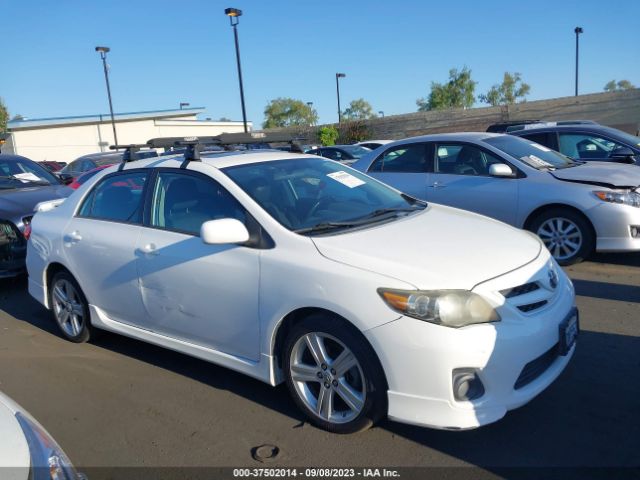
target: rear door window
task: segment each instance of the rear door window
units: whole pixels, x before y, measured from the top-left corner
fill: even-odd
[[[79,211],[79,216],[88,218],[127,223],[141,223],[142,219],[144,186],[147,178],[147,172],[136,171],[113,174],[106,177],[97,183],[89,195],[85,198]]]

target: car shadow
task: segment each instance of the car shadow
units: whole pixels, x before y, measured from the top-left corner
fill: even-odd
[[[640,286],[586,280],[578,279],[571,279],[575,289],[576,295],[611,300],[626,302],[640,303]]]
[[[629,478],[637,473],[638,461],[637,448],[640,437],[640,416],[638,412],[640,384],[637,380],[640,366],[640,337],[588,331],[582,331],[579,337],[576,353],[565,371],[549,388],[528,404],[509,413],[496,423],[471,431],[442,431],[385,421],[378,427],[422,445],[506,478],[591,478],[595,468],[605,468],[606,478]],[[290,398],[284,385],[275,388],[244,375],[180,353],[115,334],[104,332],[92,345],[171,371],[217,389],[226,390],[303,423],[304,418]],[[0,308],[16,318],[52,334],[58,335],[48,312],[24,291],[25,284],[18,281],[12,285],[0,284]]]
[[[640,252],[626,252],[624,253],[596,253],[590,256],[587,260],[590,262],[606,264],[612,264],[624,266],[633,266],[640,267]]]

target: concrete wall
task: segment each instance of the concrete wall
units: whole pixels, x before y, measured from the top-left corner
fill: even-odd
[[[15,153],[36,161],[51,160],[69,162],[85,154],[106,151],[114,142],[112,126],[110,122],[95,122],[97,123],[13,129],[6,144],[2,149],[2,153]],[[243,132],[243,122],[198,121],[195,116],[191,119],[145,119],[129,121],[115,121],[119,144],[137,144],[144,143],[151,138],[171,136],[213,136],[222,133],[230,133]]]
[[[454,109],[413,113],[373,119],[366,122],[372,139],[398,139],[433,133],[468,131],[485,131],[490,124],[504,121],[529,119],[550,120],[574,120],[578,119],[591,120],[635,134],[640,127],[640,88],[627,91],[584,95],[526,102],[508,106],[490,107],[466,109]],[[319,141],[314,136],[314,130],[305,129],[311,134],[310,142]],[[270,129],[265,131],[282,130],[284,129]]]

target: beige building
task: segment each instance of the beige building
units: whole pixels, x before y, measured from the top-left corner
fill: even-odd
[[[94,115],[74,117],[13,120],[8,123],[8,135],[1,152],[21,155],[36,161],[50,160],[68,162],[86,154],[110,150],[109,146],[114,144],[112,124],[109,115]],[[198,120],[197,115],[204,112],[204,108],[185,108],[187,109],[165,110],[115,114],[116,131],[119,144],[140,144],[157,137],[196,136],[213,136],[218,134],[243,132],[243,123],[239,121],[224,121]],[[253,129],[250,121],[247,128]]]

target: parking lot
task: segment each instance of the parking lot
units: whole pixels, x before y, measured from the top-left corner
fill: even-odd
[[[26,293],[26,281],[2,281],[0,295],[0,389],[23,405],[50,431],[80,469],[91,473],[91,478],[117,478],[112,467],[261,466],[380,466],[477,467],[473,469],[432,470],[456,476],[517,476],[532,467],[572,467],[561,474],[566,478],[572,471],[582,479],[599,474],[611,478],[628,478],[638,475],[638,446],[640,442],[640,325],[640,254],[598,254],[589,261],[567,269],[576,287],[582,330],[574,359],[558,381],[528,405],[510,413],[496,424],[466,432],[439,431],[386,422],[367,432],[349,436],[336,436],[305,424],[283,385],[275,389],[243,375],[170,351],[107,332],[92,344],[74,344],[61,339],[48,313]],[[274,461],[263,465],[252,458],[252,449],[263,444],[276,445],[281,451]]]

